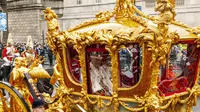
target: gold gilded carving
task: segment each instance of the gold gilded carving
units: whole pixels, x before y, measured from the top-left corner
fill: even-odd
[[[179,36],[176,32],[170,32],[168,26],[174,18],[176,14],[175,14],[173,5],[168,1],[166,0],[157,0],[157,3],[155,9],[156,11],[160,12],[157,18],[156,17],[156,22],[158,25],[158,27],[157,28],[153,28],[151,29],[155,32],[154,37],[154,42],[153,46],[151,43],[149,51],[153,52],[152,61],[150,65],[151,67],[151,65],[155,66],[152,68],[152,87],[157,86],[157,79],[156,79],[159,73],[159,65],[165,65],[166,63],[166,57],[170,50],[172,43],[176,42],[180,37]],[[166,8],[163,8],[164,7]]]
[[[1,112],[5,111],[9,112],[9,108],[7,102],[6,104],[6,100],[3,95],[2,90],[0,92],[1,103],[0,101],[0,111],[3,111]]]
[[[90,20],[80,24],[73,28],[70,28],[68,31],[70,32],[84,27],[87,26],[93,25],[105,22],[110,20],[111,16],[112,18],[114,14],[114,12],[104,11],[106,12],[100,12],[96,14],[96,18],[92,20]]]
[[[42,62],[37,59],[34,59],[32,65],[30,65],[30,68],[26,68],[27,64],[27,59],[24,57],[18,57],[16,58],[15,59],[15,66],[11,72],[10,79],[9,78],[9,83],[17,89],[22,95],[26,101],[29,105],[31,108],[30,100],[29,102],[30,93],[26,84],[24,80],[24,73],[29,73],[30,75],[33,79],[28,81],[33,82],[35,83],[37,80],[37,78],[47,78],[51,77],[49,75],[43,68],[39,67],[38,68],[38,64]],[[10,100],[11,104],[11,109],[16,110],[20,110],[20,106],[15,104],[17,101],[16,100],[17,96],[15,95],[16,96],[11,96]],[[11,92],[12,94],[12,91],[9,91],[9,93]],[[33,89],[35,90],[34,87]]]
[[[13,91],[13,89],[1,83],[0,86],[0,88],[2,88],[6,90],[9,94],[10,98],[10,100],[9,100],[5,98],[4,97],[2,93],[2,91],[0,91],[0,97],[2,100],[0,104],[0,106],[2,102],[3,108],[0,109],[0,110],[3,109],[3,111],[1,112],[15,112],[19,111],[17,112],[22,112],[27,110],[25,106],[18,95]]]
[[[193,88],[188,88],[186,92],[179,93],[169,96],[164,96],[160,97],[157,86],[159,73],[160,71],[159,67],[165,65],[167,56],[169,54],[172,44],[178,42],[180,38],[177,32],[170,32],[169,25],[172,24],[182,27],[192,34],[196,36],[195,38],[191,38],[199,49],[200,45],[200,35],[199,28],[191,28],[175,20],[174,18],[176,14],[174,10],[175,4],[175,0],[157,0],[155,11],[159,12],[159,16],[154,16],[146,15],[137,9],[134,4],[134,0],[117,0],[115,8],[112,12],[107,11],[96,14],[96,18],[90,21],[85,22],[67,31],[60,31],[59,29],[58,18],[54,11],[48,8],[44,11],[45,15],[44,16],[47,21],[48,26],[47,41],[51,49],[56,57],[57,63],[54,67],[54,72],[50,82],[54,85],[58,80],[61,84],[57,90],[56,95],[52,98],[46,94],[42,95],[51,103],[49,106],[48,112],[57,111],[64,111],[68,112],[73,111],[72,109],[74,105],[79,104],[87,111],[89,111],[88,103],[89,104],[97,105],[99,108],[103,108],[113,106],[115,112],[120,111],[120,106],[124,107],[126,110],[133,111],[157,112],[163,110],[168,112],[191,111],[192,107],[196,105],[196,100],[200,93],[200,88],[196,80]],[[150,61],[148,69],[148,74],[143,75],[149,75],[151,83],[149,88],[144,96],[136,96],[135,94],[130,98],[124,98],[119,95],[119,91],[127,91],[128,89],[119,88],[119,59],[118,54],[120,49],[123,48],[126,43],[139,43],[143,48],[147,48],[148,52],[152,59]],[[113,92],[112,96],[108,96],[90,95],[87,93],[88,89],[88,79],[86,69],[86,58],[85,48],[93,44],[98,44],[105,45],[106,50],[109,52],[111,58],[112,70],[112,74]],[[32,66],[26,69],[26,60],[22,58],[17,58],[15,67],[12,72],[10,83],[14,85],[28,102],[28,89],[24,83],[22,83],[24,77],[23,72],[28,72],[33,75],[33,74],[41,71],[36,68],[36,72],[29,72],[42,63],[38,60],[35,60]],[[62,65],[68,61],[64,55],[68,45],[73,46],[79,54],[79,61],[81,66],[82,84],[78,84],[71,78],[70,73],[66,72],[66,74],[69,78],[69,82],[64,82],[64,77],[63,75],[65,72]],[[113,29],[109,27],[96,30],[92,30],[85,32],[78,31],[83,28],[103,23],[108,23],[112,16],[115,18],[118,26],[120,24],[124,28]],[[76,88],[69,88],[66,84],[74,83],[75,86],[78,86],[83,90],[75,91]],[[19,106],[11,106],[11,110],[15,111],[20,110]],[[155,26],[148,25],[148,21],[143,18],[153,21]],[[29,81],[35,82],[37,78],[43,77],[42,74]],[[10,100],[12,105],[20,100],[14,101],[15,96]],[[137,107],[130,107],[129,103],[134,103],[138,105]],[[142,57],[144,62],[146,58],[144,54]],[[4,98],[2,103],[0,106],[5,104]],[[143,17],[137,16],[134,14],[137,13]],[[147,70],[147,68],[142,67],[142,69]],[[134,87],[130,89],[134,91]],[[6,110],[6,105],[3,109]],[[64,57],[64,62],[62,61]],[[1,93],[0,96],[3,97]]]
[[[190,31],[192,35],[193,34],[197,35],[197,37],[195,41],[193,42],[197,44],[197,48],[200,48],[200,28],[198,27],[195,28],[192,28],[188,29],[189,33]]]
[[[134,0],[120,0],[115,4],[117,4],[116,7],[117,11],[116,9],[116,17],[115,17],[118,22],[123,21],[120,19],[119,18],[129,18],[134,21],[137,22],[143,26],[145,26],[146,28],[147,24],[146,21],[142,18],[139,16],[137,16],[133,13],[135,13],[135,11],[133,7],[135,7],[134,4]],[[119,19],[119,21],[117,20]]]
[[[54,67],[54,71],[55,71],[52,77],[50,82],[53,84],[58,80],[64,86],[63,73],[63,69],[61,63],[62,63],[61,60],[61,55],[59,54],[60,50],[64,49],[66,48],[65,39],[64,35],[66,35],[66,32],[59,32],[59,26],[57,18],[58,18],[55,12],[50,9],[52,8],[46,8],[48,9],[44,10],[44,17],[48,24],[48,29],[47,38],[48,36],[47,40],[48,44],[51,49],[53,53],[56,57],[57,63]]]
[[[148,91],[146,92],[145,96],[140,98],[136,96],[135,97],[138,102],[140,105],[138,106],[143,107],[144,107],[144,111],[146,112],[154,110],[155,111],[157,111],[161,109],[159,108],[160,106],[161,101],[160,103],[161,96],[160,98],[157,92],[157,94],[154,94],[157,89],[158,88],[154,88],[154,90]]]
[[[123,17],[127,17],[128,19],[128,16],[131,20],[135,21],[144,26],[147,26],[146,21],[140,17],[133,14],[134,12],[135,14],[134,8],[133,10],[134,4],[134,0],[116,0],[116,5],[113,12],[106,11],[104,12],[100,12],[96,14],[96,18],[92,20],[87,21],[78,25],[73,28],[68,29],[68,32],[71,32],[76,30],[79,29],[83,28],[87,26],[98,24],[105,22],[107,22],[113,17],[115,17],[117,19]]]
[[[137,7],[133,5],[132,7],[135,12],[141,16],[152,21],[155,21],[156,20],[156,16],[148,15],[144,13],[138,9],[137,8]],[[186,29],[190,27],[189,26],[177,20],[172,20],[171,23],[172,24],[179,26]],[[175,0],[169,0],[169,2],[173,8],[175,6],[175,4],[174,6]],[[157,2],[165,2],[168,0],[160,0]],[[166,6],[166,8],[169,8],[171,6],[167,5]],[[164,9],[165,7],[159,6],[163,8],[160,9]],[[158,6],[157,8],[159,8]]]
[[[176,14],[174,10],[175,4],[174,5],[174,0],[157,0],[156,6],[155,7],[155,11],[161,12],[160,13],[159,15],[156,19],[157,22],[158,20],[158,23],[167,23],[165,24],[171,23],[172,20],[173,22],[175,15],[176,17]]]
[[[53,75],[52,82],[55,82],[58,79],[63,81],[63,72],[61,64],[61,57],[59,53],[65,48],[66,50],[66,44],[71,45],[75,48],[79,55],[79,59],[82,71],[82,89],[80,93],[74,92],[72,88],[67,88],[63,83],[58,90],[57,97],[60,96],[58,101],[51,106],[52,110],[56,107],[62,110],[67,111],[71,111],[71,105],[76,104],[82,104],[83,108],[87,111],[89,111],[88,104],[96,105],[100,108],[109,107],[107,106],[114,105],[114,111],[116,112],[120,111],[119,108],[121,106],[130,111],[143,111],[147,112],[151,111],[156,112],[163,110],[175,112],[186,107],[188,111],[191,111],[191,107],[195,105],[197,95],[199,95],[199,86],[194,85],[194,88],[190,89],[186,92],[165,97],[166,96],[161,97],[158,93],[157,85],[158,83],[158,78],[160,70],[159,67],[166,64],[166,58],[170,51],[172,44],[178,42],[180,38],[177,32],[170,32],[169,27],[170,24],[174,24],[185,28],[189,27],[176,21],[174,18],[176,14],[174,10],[175,4],[174,0],[157,0],[155,10],[159,12],[159,16],[150,16],[144,14],[136,8],[133,4],[134,0],[117,0],[116,6],[113,12],[106,11],[98,13],[95,19],[81,24],[73,28],[68,30],[70,32],[59,32],[58,22],[54,12],[49,9],[46,9],[45,14],[45,18],[48,22],[48,36],[48,43],[56,56],[58,63],[55,67],[55,77]],[[138,43],[142,46],[146,45],[148,50],[152,55],[151,63],[149,63],[149,67],[148,69],[150,74],[144,74],[151,76],[151,83],[149,89],[144,96],[140,97],[135,95],[134,98],[121,98],[118,94],[118,90],[122,91],[126,89],[119,88],[119,84],[118,55],[119,50],[124,47],[124,43],[134,43],[134,42]],[[86,46],[89,46],[93,44],[98,44],[105,45],[106,50],[110,53],[112,66],[113,88],[113,96],[106,96],[90,95],[86,92],[88,90],[86,69],[85,50]],[[88,26],[104,23],[109,21],[111,17],[115,17],[117,22],[123,25],[130,22],[127,18],[135,22],[139,23],[140,27],[133,29],[129,25],[129,28],[121,28],[116,31],[110,28],[106,28],[102,29],[94,30],[93,29],[86,32],[80,31],[79,30],[85,27],[90,27]],[[133,14],[136,12],[143,17],[152,20],[155,24],[155,26],[149,26],[145,20]],[[137,103],[139,107],[135,108],[129,107],[128,102]],[[195,42],[198,44],[200,43],[197,38]],[[79,97],[73,100],[73,96]],[[65,88],[66,90],[65,92],[61,91]],[[53,80],[53,76],[54,77],[56,80]],[[141,57],[145,59],[145,56]]]
[[[173,19],[174,21],[175,14],[173,5],[168,1],[166,0],[157,0],[157,3],[155,9],[157,11],[161,13],[155,18],[156,22],[158,25],[157,27],[149,26],[149,29],[144,29],[140,36],[139,35],[138,41],[142,42],[142,43],[146,42],[148,47],[148,49],[151,53],[152,51],[152,62],[150,63],[151,71],[152,71],[151,78],[151,83],[149,91],[146,92],[145,96],[140,98],[136,96],[134,97],[141,103],[139,104],[144,104],[141,102],[146,102],[144,103],[146,104],[141,106],[144,107],[144,111],[153,110],[157,111],[160,110],[159,107],[161,102],[161,98],[159,98],[159,96],[157,92],[158,74],[159,76],[160,68],[159,70],[160,65],[165,65],[166,63],[166,57],[169,52],[171,48],[172,43],[174,43],[179,39],[179,35],[175,32],[169,32],[168,27],[168,23],[169,25]]]

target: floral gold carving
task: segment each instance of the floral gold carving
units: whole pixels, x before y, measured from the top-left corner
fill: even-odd
[[[168,111],[172,111],[176,112],[180,109],[187,109],[189,112],[195,104],[195,100],[199,93],[199,86],[195,85],[192,89],[189,89],[185,92],[179,94],[175,94],[168,97],[162,96],[158,93],[158,76],[160,71],[159,67],[165,65],[167,56],[170,52],[171,46],[179,41],[181,37],[179,36],[178,32],[174,31],[170,31],[169,25],[176,25],[188,30],[192,34],[192,29],[182,23],[175,20],[176,14],[174,10],[175,6],[175,0],[156,0],[156,4],[155,11],[159,12],[158,16],[153,16],[147,15],[138,10],[133,3],[134,3],[134,0],[117,0],[115,8],[112,12],[108,11],[97,13],[95,19],[82,23],[72,28],[67,31],[59,31],[59,28],[57,19],[58,19],[54,12],[48,8],[44,11],[48,26],[48,43],[56,56],[58,62],[54,69],[56,72],[52,78],[59,80],[63,82],[63,71],[61,61],[61,54],[62,50],[67,48],[67,44],[73,46],[77,52],[79,56],[79,61],[81,66],[82,72],[82,85],[81,83],[82,90],[79,92],[75,92],[73,88],[69,88],[63,83],[59,89],[56,97],[61,96],[58,101],[51,106],[52,110],[55,106],[59,109],[66,111],[72,111],[71,106],[75,104],[81,104],[86,111],[90,111],[89,110],[88,104],[96,105],[100,108],[108,107],[112,105],[114,106],[114,111],[118,112],[120,106],[124,107],[126,110],[140,112],[138,111],[153,112],[157,112],[163,110]],[[148,69],[150,74],[144,74],[151,76],[150,82],[150,87],[144,96],[133,95],[132,98],[124,98],[118,95],[119,85],[119,71],[118,69],[119,65],[118,61],[119,59],[118,54],[120,49],[125,47],[125,43],[138,43],[148,49],[152,56],[151,62]],[[106,96],[92,95],[87,93],[88,89],[87,83],[88,79],[86,69],[86,55],[85,48],[93,44],[98,44],[105,45],[105,48],[109,53],[111,57],[112,70],[113,96]],[[117,31],[111,28],[96,29],[84,30],[86,28],[93,26],[97,26],[101,24],[109,23],[109,20],[113,17],[115,18],[117,23],[125,26],[129,28],[119,28]],[[139,106],[137,108],[129,107],[128,103],[134,103]],[[196,37],[194,42],[195,42],[199,45],[198,35],[197,33],[193,33]],[[148,25],[148,20],[153,21],[154,25]],[[132,28],[136,22],[137,23],[136,28]],[[65,87],[67,91],[60,91],[64,89]],[[136,13],[142,16],[137,16],[135,13]],[[70,77],[71,74],[65,74]],[[76,96],[76,100],[72,98]],[[141,57],[145,59],[145,56]],[[51,82],[55,82],[55,80]]]

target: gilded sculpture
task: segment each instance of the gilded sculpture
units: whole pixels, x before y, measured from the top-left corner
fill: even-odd
[[[14,66],[15,66],[11,72],[10,76],[9,83],[19,91],[23,97],[30,107],[31,107],[31,103],[29,97],[30,99],[31,95],[29,91],[28,87],[24,79],[25,77],[24,73],[29,73],[32,78],[32,79],[29,80],[30,83],[36,83],[38,78],[50,78],[49,74],[44,70],[44,68],[39,67],[38,64],[41,64],[43,60],[42,61],[38,58],[33,59],[33,62],[29,67],[28,69],[27,64],[28,59],[24,57],[16,57],[15,60]],[[16,105],[17,101],[12,95],[10,98],[10,107],[13,107],[6,110],[13,111],[17,111],[15,110],[22,111],[19,103],[19,105]],[[8,106],[7,103],[4,103],[3,106]],[[36,93],[39,93],[37,92],[39,91],[35,90]]]
[[[97,14],[95,19],[88,21],[68,30],[67,32],[59,32],[63,34],[62,36],[54,35],[50,35],[56,32],[51,31],[52,27],[49,27],[48,35],[54,36],[52,37],[48,36],[50,40],[54,38],[65,37],[64,41],[57,42],[64,47],[61,48],[66,48],[63,42],[64,42],[70,45],[73,45],[79,55],[79,59],[82,70],[82,75],[81,94],[76,93],[71,87],[72,92],[68,93],[68,97],[66,97],[70,102],[71,105],[75,103],[76,104],[88,102],[92,104],[97,104],[99,108],[112,105],[112,103],[114,107],[114,111],[119,111],[119,105],[121,105],[126,109],[130,111],[158,111],[162,110],[169,111],[178,111],[177,108],[184,108],[186,102],[187,105],[186,108],[189,112],[193,105],[195,105],[195,101],[193,101],[198,93],[199,89],[199,85],[195,85],[192,89],[190,89],[182,95],[180,94],[175,94],[169,99],[159,95],[157,86],[158,82],[157,78],[159,74],[159,66],[166,66],[166,61],[167,55],[170,51],[172,45],[180,40],[180,35],[175,31],[170,31],[169,25],[176,25],[182,27],[188,31],[193,29],[175,20],[176,14],[174,10],[175,6],[175,0],[157,0],[155,10],[159,12],[159,16],[152,16],[146,15],[134,7],[133,2],[135,1],[125,0],[117,0],[116,6],[113,12],[105,11]],[[126,42],[138,42],[142,47],[145,43],[147,51],[152,53],[152,59],[149,64],[151,75],[150,88],[145,93],[144,97],[136,95],[129,99],[119,96],[118,91],[118,73],[117,66],[119,66],[117,62],[118,59],[117,54],[121,48],[126,47],[121,43]],[[85,55],[85,51],[86,47],[93,44],[105,44],[105,49],[109,52],[112,59],[113,94],[111,97],[105,96],[97,96],[91,95],[87,93],[87,78],[85,65],[86,65]],[[116,21],[121,24],[129,27],[119,29],[118,32],[108,27],[103,29],[98,29],[98,24],[107,24],[111,17],[115,17]],[[130,102],[139,102],[139,108],[132,108],[127,106],[129,105],[125,103],[126,99]],[[128,20],[121,18],[129,18],[133,21],[137,22],[142,27],[132,28],[131,27],[133,23]],[[154,22],[155,26],[148,25],[147,20],[143,19],[143,17]],[[69,97],[75,95],[79,96],[80,100],[74,100]],[[96,25],[97,29],[88,29],[91,25]],[[180,99],[181,96],[187,95],[188,93],[189,97],[185,99]],[[89,105],[83,104],[83,108],[89,111],[88,106]],[[198,45],[198,33],[195,41]],[[84,29],[87,25],[88,30],[84,33]],[[141,17],[134,14],[132,14],[136,11]],[[52,16],[48,13],[45,13],[47,16]],[[108,100],[108,104],[105,103],[104,100]],[[126,21],[132,24],[127,25]],[[53,11],[51,15],[56,15]],[[52,21],[46,19],[49,23]],[[58,34],[59,30],[55,30]],[[57,50],[57,47],[52,48]],[[91,100],[91,98],[95,99],[97,100]],[[60,101],[64,104],[66,102]],[[69,74],[66,75],[70,78]],[[184,106],[180,106],[181,103]]]
[[[192,112],[192,107],[196,105],[197,96],[200,96],[200,86],[198,85],[199,73],[199,60],[195,63],[185,63],[189,67],[196,67],[196,72],[192,75],[196,78],[188,80],[191,82],[190,86],[182,87],[184,91],[175,92],[172,94],[165,94],[160,88],[162,81],[160,77],[163,67],[168,72],[167,68],[172,64],[170,58],[173,46],[178,47],[181,42],[187,45],[193,52],[190,53],[190,59],[196,59],[200,43],[200,31],[198,27],[194,28],[188,26],[180,22],[175,19],[176,13],[174,9],[175,7],[175,0],[156,0],[156,4],[155,9],[159,14],[156,16],[147,15],[137,9],[134,4],[134,0],[116,0],[116,5],[113,11],[98,12],[95,19],[87,21],[65,31],[60,31],[59,27],[58,18],[55,12],[51,8],[47,8],[44,11],[44,17],[47,22],[48,31],[47,34],[47,42],[56,57],[57,63],[54,67],[54,73],[51,77],[51,85],[59,81],[60,86],[56,89],[56,93],[54,97],[44,94],[43,95],[49,104],[48,112],[57,111],[64,111],[68,112],[79,111],[83,109],[88,112],[93,111],[103,111],[112,110],[115,112],[121,111],[146,112],[157,112],[161,111],[170,112]],[[100,55],[104,56],[105,51],[110,56],[110,66],[112,78],[110,79],[112,83],[112,91],[110,95],[100,94],[96,94],[91,92],[90,76],[88,61],[91,55],[96,58],[102,58]],[[121,65],[119,54],[121,50],[126,48],[130,43],[134,45],[138,45],[142,50],[140,55],[141,61],[139,65],[140,77],[136,84],[129,87],[122,86],[120,82],[121,72],[119,69]],[[40,59],[35,59],[33,64],[28,69],[26,66],[26,58],[16,58],[15,68],[13,69],[10,83],[19,90],[26,100],[28,102],[28,97],[24,94],[29,94],[27,87],[23,83],[20,87],[18,81],[24,77],[23,72],[28,72],[33,78],[33,82],[42,77],[50,78],[45,72],[37,67],[39,62],[41,63]],[[73,72],[75,71],[71,65],[73,60],[70,57],[70,48],[76,52],[72,57],[78,59],[75,62],[76,67],[81,67],[81,70],[77,68],[81,77],[81,82],[74,79]],[[179,31],[172,30],[171,27],[175,27],[178,26],[189,34],[183,37]],[[174,78],[171,84],[173,88],[171,90],[177,91],[176,85],[179,78]],[[115,22],[110,22],[111,17],[115,19]],[[180,79],[184,80],[186,76],[182,77],[181,73]],[[4,99],[0,106],[5,104]],[[39,76],[33,75],[41,72]],[[188,49],[184,49],[184,54]],[[18,105],[15,109],[20,109]],[[163,81],[163,82],[172,81],[170,80]],[[5,107],[4,110],[9,109]],[[187,42],[191,42],[188,45]]]

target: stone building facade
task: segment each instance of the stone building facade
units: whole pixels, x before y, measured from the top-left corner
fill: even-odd
[[[200,0],[176,0],[176,12],[177,14],[176,19],[190,26],[199,26],[200,24]],[[156,14],[153,8],[151,8],[155,6],[155,4],[156,3],[152,2],[156,0],[145,0],[149,2],[144,2],[142,3],[143,11],[148,14],[154,15]]]
[[[8,21],[8,29],[9,33],[12,33],[14,42],[26,42],[28,34],[29,35],[31,35],[33,39],[33,41],[42,43],[41,42],[43,41],[42,32],[43,34],[43,29],[41,29],[41,24],[40,22],[43,17],[43,13],[42,10],[46,8],[44,7],[51,6],[55,10],[59,12],[60,8],[61,10],[63,5],[63,0],[7,0]]]
[[[4,12],[3,13],[7,12],[7,4],[6,6],[7,0],[0,0],[0,12]],[[8,35],[7,31],[0,31],[0,41],[2,42],[4,38],[7,38],[7,33]]]
[[[42,10],[46,7],[52,7],[56,12],[59,16],[60,28],[61,30],[65,30],[78,24],[89,19],[90,19],[94,18],[96,13],[100,11],[111,10],[113,10],[115,5],[116,0],[7,0],[8,2],[9,32],[12,32],[16,41],[19,42],[25,42],[26,40],[26,36],[30,35],[35,38],[34,39],[35,41],[42,42],[42,32],[46,32],[47,30],[46,22],[43,18],[43,14]],[[200,25],[200,0],[176,0],[176,10],[177,14],[176,18],[181,21],[191,26],[195,26]],[[158,14],[154,11],[155,1],[156,0],[136,0],[136,4],[137,6],[141,6],[143,12],[147,14],[155,15]]]
[[[112,10],[113,10],[116,0],[64,0],[64,13],[62,18],[61,18],[63,21],[63,28],[66,29],[88,19],[94,18],[96,13],[99,11]],[[181,21],[191,26],[195,26],[200,25],[200,0],[176,0],[176,10],[177,14],[176,19]],[[158,14],[154,11],[155,1],[157,0],[136,0],[136,5],[142,7],[142,11],[146,13],[147,14],[154,15]]]

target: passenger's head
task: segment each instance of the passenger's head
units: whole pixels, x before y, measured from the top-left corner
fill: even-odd
[[[131,43],[129,46],[128,44],[128,49],[132,49],[134,47]]]
[[[37,99],[33,101],[32,106],[33,112],[45,112],[45,105],[44,101],[40,99]]]
[[[92,61],[90,62],[96,66],[100,66],[102,63],[102,59],[104,58],[100,55],[98,56],[90,56],[91,60]]]

